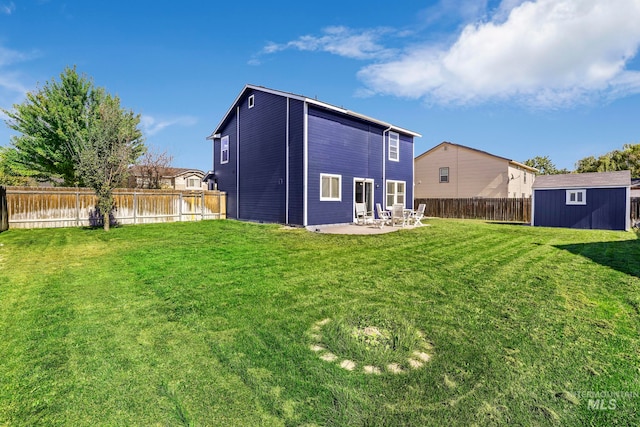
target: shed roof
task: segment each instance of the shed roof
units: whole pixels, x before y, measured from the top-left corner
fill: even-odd
[[[584,173],[577,173],[553,175],[545,175],[537,176],[533,184],[533,189],[549,189],[572,188],[620,187],[628,187],[631,183],[631,175],[629,170],[624,171],[606,172]]]
[[[242,98],[245,93],[249,90],[256,90],[302,101],[306,103],[344,114],[356,118],[380,125],[391,130],[401,133],[407,134],[416,137],[422,137],[420,134],[391,124],[386,122],[363,115],[352,111],[310,98],[304,96],[282,91],[272,89],[261,86],[247,84],[240,93],[223,118],[216,128],[206,139],[213,139],[227,121],[236,105]]]

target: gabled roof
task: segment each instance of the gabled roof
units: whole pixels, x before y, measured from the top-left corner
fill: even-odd
[[[178,176],[185,175],[189,173],[192,173],[196,175],[204,175],[203,171],[197,169],[187,168],[182,168],[169,167],[165,168],[161,168],[160,173],[161,178],[174,178]],[[140,176],[143,172],[143,166],[139,165],[135,165],[129,168],[130,173],[134,176]]]
[[[534,173],[538,172],[538,169],[524,164],[508,158],[492,154],[481,150],[455,143],[444,141],[416,157],[415,161],[426,155],[436,150],[440,147],[444,145],[449,145],[465,149],[493,157],[499,159],[505,160],[514,165],[521,168],[526,169]]]
[[[298,100],[303,102],[347,115],[356,118],[380,125],[391,130],[416,137],[421,137],[422,135],[406,129],[398,127],[386,122],[363,115],[355,112],[310,98],[304,96],[282,91],[271,89],[261,86],[247,84],[240,93],[216,128],[206,139],[213,139],[226,122],[240,100],[248,90],[256,90]]]
[[[577,173],[553,175],[543,175],[536,177],[533,185],[533,189],[553,189],[576,188],[618,187],[626,187],[631,185],[631,175],[629,170],[625,171],[606,172],[584,173]]]

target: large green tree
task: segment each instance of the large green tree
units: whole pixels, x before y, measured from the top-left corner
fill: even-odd
[[[538,169],[539,174],[544,175],[548,175],[569,173],[568,169],[558,169],[548,156],[535,156],[534,158],[528,159],[524,163],[525,165],[533,167]]]
[[[140,118],[131,111],[122,110],[119,98],[107,95],[89,118],[86,127],[86,132],[78,133],[72,144],[78,148],[78,160],[76,170],[78,177],[88,186],[94,189],[98,198],[98,211],[103,220],[104,229],[108,231],[110,227],[110,215],[114,207],[112,192],[126,177],[129,166],[137,160],[142,142],[142,137],[137,128]]]
[[[43,87],[26,95],[26,99],[23,103],[14,105],[12,110],[3,110],[8,117],[6,121],[8,127],[19,133],[10,140],[14,151],[11,156],[11,168],[15,171],[42,181],[60,181],[64,186],[85,185],[83,178],[76,172],[81,149],[79,144],[87,138],[89,124],[98,116],[97,112],[107,96],[103,89],[95,87],[90,79],[78,73],[75,68],[65,68],[58,81],[54,79],[45,83]],[[130,124],[137,133],[137,140],[143,135],[137,128],[138,122]],[[133,153],[139,155],[144,151],[144,146],[140,144]]]
[[[601,172],[625,170],[630,170],[633,178],[640,178],[640,144],[625,144],[621,150],[614,150],[598,157],[590,156],[579,160],[576,164],[576,172],[582,173],[585,172]]]

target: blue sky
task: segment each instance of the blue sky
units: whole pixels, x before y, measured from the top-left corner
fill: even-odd
[[[629,143],[640,143],[640,0],[456,0],[391,2],[387,0],[302,2],[276,1],[211,2],[0,0],[0,107],[8,108],[24,99],[24,94],[60,74],[64,67],[76,65],[79,71],[93,78],[95,84],[120,97],[123,105],[141,114],[147,144],[174,156],[174,166],[211,169],[211,144],[204,139],[213,130],[246,83],[254,84],[311,97],[379,119],[424,135],[416,140],[415,155],[447,140],[520,161],[538,155],[549,155],[557,166],[572,169],[576,161],[588,155],[599,155]],[[0,144],[8,145],[11,132],[0,125]]]

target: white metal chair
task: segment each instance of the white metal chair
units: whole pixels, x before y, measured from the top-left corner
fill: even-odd
[[[365,203],[356,203],[355,205],[356,223],[364,225],[370,223],[374,220],[373,213],[368,211]]]
[[[426,206],[426,204],[419,204],[417,210],[413,212],[410,218],[410,219],[413,223],[414,227],[419,225],[422,226],[421,220],[424,218],[424,213]]]
[[[407,225],[407,220],[408,218],[405,212],[404,206],[401,204],[394,204],[391,209],[392,223],[393,226],[399,224],[403,227]]]
[[[378,217],[378,225],[381,229],[386,225],[392,224],[392,221],[391,212],[387,210],[383,210],[381,205],[380,203],[376,203],[376,209]]]

